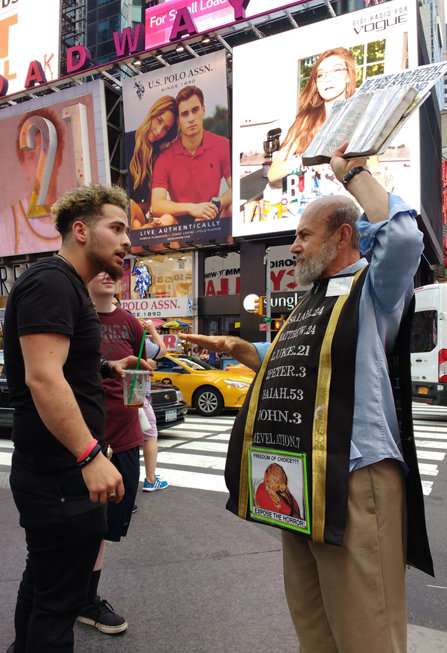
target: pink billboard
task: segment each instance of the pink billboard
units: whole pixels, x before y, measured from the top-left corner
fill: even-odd
[[[189,2],[182,0],[169,0],[154,7],[147,8],[145,14],[146,30],[145,49],[149,50],[179,39],[184,36],[188,36],[222,28],[241,20],[247,20],[263,14],[272,12],[283,7],[299,4],[307,0],[296,0],[292,2],[277,2],[269,0],[193,0]]]
[[[0,165],[6,173],[0,177],[0,227],[2,235],[0,242],[0,257],[55,251],[60,247],[60,236],[53,226],[50,216],[50,207],[66,190],[92,182],[107,181],[108,175],[98,169],[98,146],[101,152],[100,158],[104,159],[101,125],[95,124],[95,118],[102,95],[102,81],[65,90],[55,94],[6,109],[1,112],[0,125],[2,136],[0,143]]]

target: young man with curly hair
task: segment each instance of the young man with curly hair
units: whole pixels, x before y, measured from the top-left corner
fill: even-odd
[[[105,414],[100,372],[104,375],[124,376],[123,368],[134,367],[138,358],[130,356],[118,361],[101,361],[101,333],[99,321],[85,285],[100,271],[105,270],[116,280],[122,276],[125,256],[129,247],[126,194],[119,188],[93,184],[67,192],[52,208],[54,223],[62,238],[62,247],[57,255],[34,264],[24,272],[14,285],[6,309],[4,334],[5,364],[12,405],[15,410],[12,436],[14,443],[10,481],[14,499],[20,514],[20,524],[25,530],[28,555],[18,595],[15,617],[16,640],[7,650],[16,653],[46,651],[73,652],[73,624],[86,600],[88,584],[106,527],[106,501],[121,501],[124,491],[121,475],[106,457],[104,435]]]

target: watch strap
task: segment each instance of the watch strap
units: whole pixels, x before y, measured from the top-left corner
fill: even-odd
[[[356,175],[363,171],[367,172],[371,175],[370,169],[365,166],[357,166],[352,169],[343,177],[342,182],[343,186],[346,188],[351,179]]]

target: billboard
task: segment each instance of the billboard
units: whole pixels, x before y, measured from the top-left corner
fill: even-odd
[[[145,39],[145,49],[150,50],[165,45],[186,35],[192,35],[214,30],[230,25],[239,20],[248,20],[264,13],[270,13],[278,9],[300,4],[307,0],[295,0],[291,2],[264,0],[240,0],[236,2],[228,0],[193,0],[187,3],[183,0],[172,0],[150,7],[146,8],[145,15],[146,32]]]
[[[193,303],[189,297],[170,297],[166,298],[128,299],[123,299],[121,304],[124,309],[130,311],[136,318],[171,318],[192,316],[193,312]]]
[[[42,3],[35,0],[2,0],[0,8],[0,74],[8,80],[8,94],[19,92],[25,89],[25,84],[29,70],[30,62],[38,61],[42,67],[46,80],[50,81],[59,77],[59,43],[61,10],[61,0],[45,0],[45,11]]]
[[[52,251],[59,249],[60,237],[49,216],[50,207],[66,190],[93,182],[110,183],[110,176],[103,81],[97,81],[71,88],[4,109],[0,112],[0,128],[2,136],[0,143],[0,167],[8,173],[0,176],[0,257]]]
[[[225,52],[205,56],[124,80],[122,84],[125,128],[125,152],[128,175],[128,190],[131,203],[131,239],[134,253],[141,252],[141,247],[161,250],[166,243],[172,248],[187,244],[216,242],[223,243],[231,240],[231,218],[232,212],[230,147],[228,137],[228,112]]]
[[[234,48],[233,57],[233,176],[234,204],[239,206],[233,217],[233,236],[280,233],[296,229],[299,214],[316,197],[347,192],[337,181],[328,165],[304,167],[300,156],[312,140],[325,120],[335,100],[351,97],[364,80],[372,76],[417,67],[416,5],[402,0],[392,0],[382,5],[347,14]],[[416,209],[420,209],[419,118],[416,114],[399,133],[386,152],[378,157],[370,157],[368,164],[372,172],[389,190],[400,195]]]
[[[225,257],[214,255],[206,257],[204,264],[204,296],[235,295],[240,295],[240,252],[228,252]],[[270,246],[270,289],[272,293],[294,292],[300,290],[294,275],[296,261],[290,250],[290,245]]]

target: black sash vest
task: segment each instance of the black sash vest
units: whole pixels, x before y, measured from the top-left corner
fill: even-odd
[[[317,541],[341,546],[346,525],[350,448],[354,403],[354,384],[359,302],[367,267],[352,275],[319,280],[293,311],[269,350],[235,421],[229,445],[225,473],[225,478],[230,496],[226,507],[243,519],[258,521],[289,530]],[[409,332],[412,317],[407,315],[390,362],[390,370],[401,432],[404,455],[410,471],[407,481],[407,494],[417,506],[416,512],[409,519],[408,561],[429,573],[433,571],[426,533],[423,500],[414,444],[411,413],[411,387],[408,395],[409,369]],[[417,541],[415,546],[409,533],[415,533]]]

